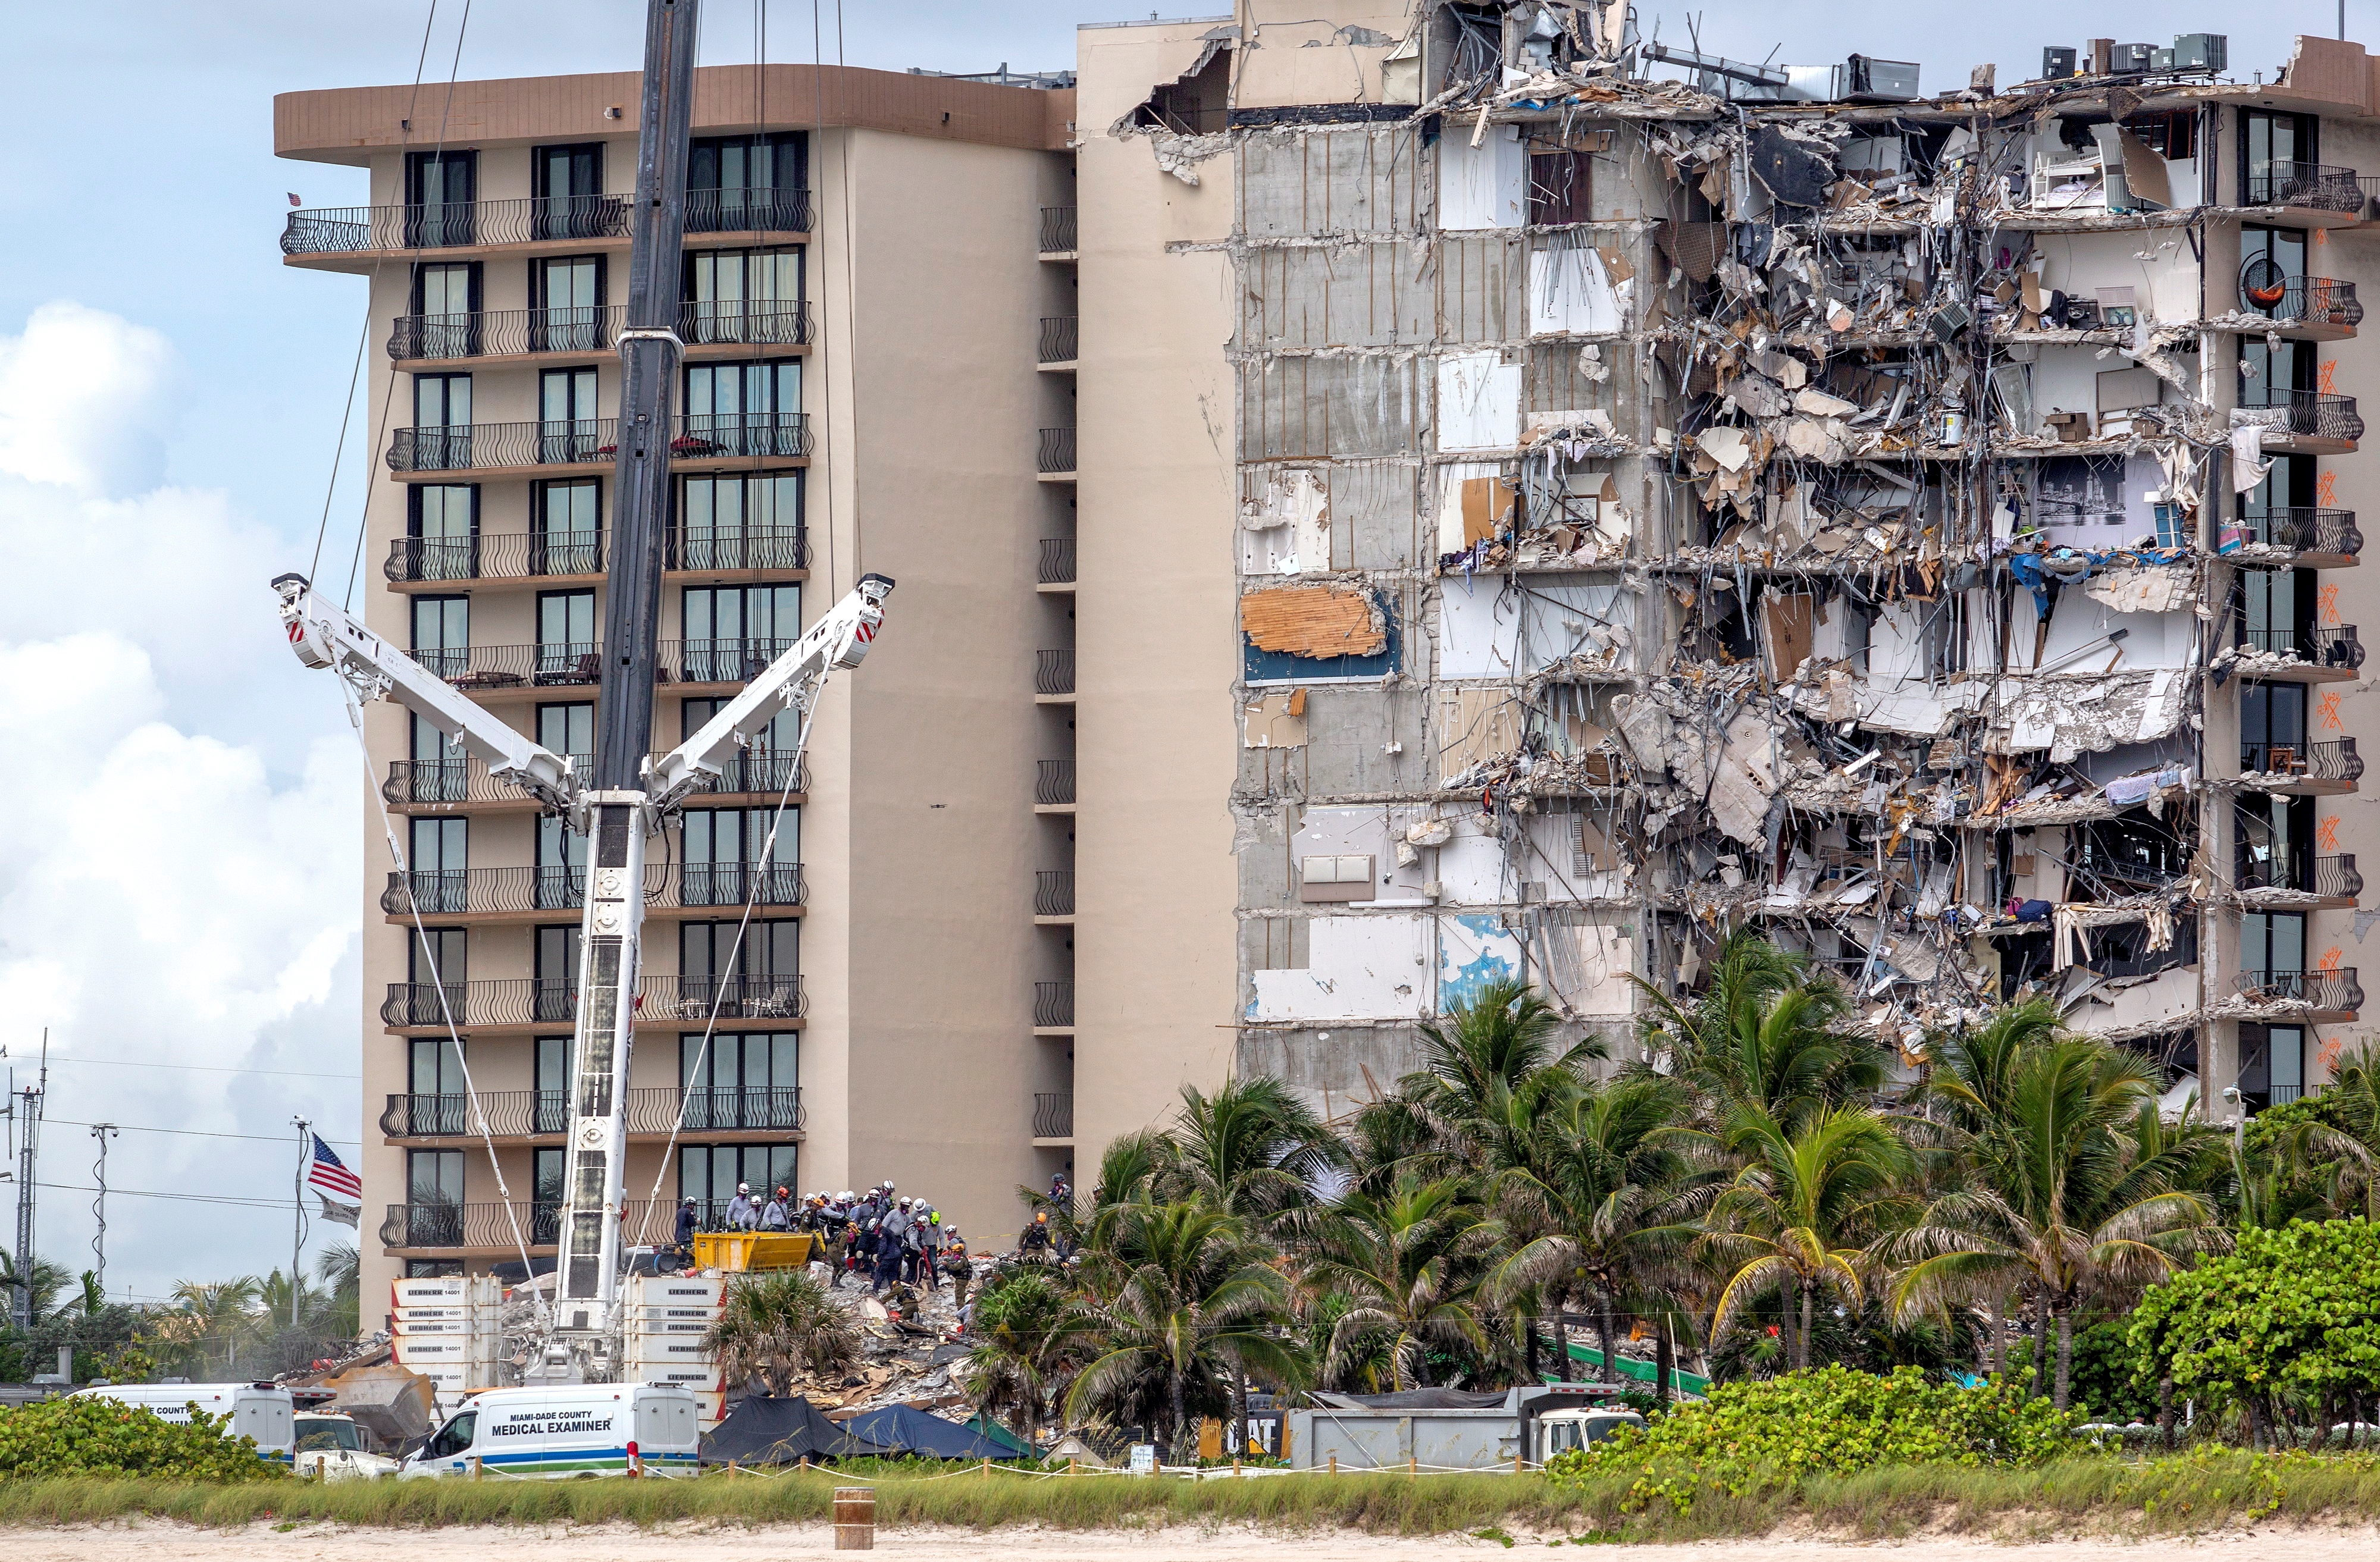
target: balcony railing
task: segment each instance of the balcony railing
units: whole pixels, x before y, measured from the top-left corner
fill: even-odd
[[[2352,1013],[2358,1011],[2364,998],[2357,979],[2357,968],[2346,967],[2328,970],[2243,970],[2238,977],[2236,991],[2254,1003],[2303,1005],[2313,1010]]]
[[[2273,162],[2255,164],[2248,174],[2245,204],[2252,206],[2296,206],[2353,213],[2364,210],[2365,195],[2353,169],[2300,162]]]
[[[612,461],[618,453],[616,418],[590,418],[407,428],[394,430],[385,460],[392,471],[421,473],[491,468],[596,465]],[[796,412],[681,415],[670,447],[673,459],[795,458],[808,454],[811,442],[805,416]]]
[[[2263,861],[2242,862],[2235,888],[2240,890],[2273,890],[2313,894],[2327,898],[2356,898],[2362,894],[2365,883],[2357,869],[2353,854],[2317,857],[2301,851],[2280,852]]]
[[[2276,292],[2259,295],[2242,285],[2242,305],[2248,312],[2266,316],[2277,323],[2350,328],[2360,324],[2364,315],[2353,283],[2323,277],[2296,277],[2280,284]]]
[[[697,793],[735,794],[760,794],[774,797],[789,793],[797,797],[809,791],[809,771],[795,752],[757,745],[741,751],[726,762],[717,782],[698,784]],[[653,757],[657,760],[662,756],[657,751]]]
[[[450,360],[554,353],[587,354],[613,350],[625,323],[624,304],[404,316],[396,318],[385,349],[394,360]],[[681,302],[677,329],[681,340],[687,345],[799,345],[811,340],[808,300],[701,300]]]
[[[1035,983],[1034,1023],[1037,1027],[1072,1027],[1075,1023],[1075,985],[1072,979],[1038,982]]]
[[[2355,523],[2356,514],[2353,510],[2305,507],[2287,507],[2240,515],[2237,523],[2247,542],[2300,552],[2358,556],[2363,539]]]
[[[1048,317],[1040,319],[1038,349],[1038,361],[1044,364],[1073,362],[1077,357],[1079,317]]]
[[[662,641],[657,644],[657,678],[661,683],[709,684],[747,683],[796,644],[795,639],[749,637]]]
[[[750,527],[736,528],[672,527],[666,533],[665,567],[675,571],[798,570],[808,566],[806,527]]]
[[[2359,781],[2364,769],[2352,736],[2336,740],[2299,744],[2243,743],[2241,751],[2240,770],[2246,776],[2280,776],[2299,781]]]
[[[469,1097],[461,1094],[389,1095],[379,1120],[382,1132],[391,1138],[487,1136],[514,1139],[563,1134],[568,1128],[572,1098],[567,1091],[521,1090],[478,1093],[479,1116],[472,1116]],[[625,1125],[631,1133],[667,1133],[676,1127],[682,1104],[688,1132],[724,1130],[796,1132],[807,1126],[798,1086],[685,1090],[662,1086],[632,1088],[627,1094]]]
[[[483,533],[466,539],[400,538],[393,540],[382,572],[392,583],[600,575],[606,569],[604,548],[607,534],[601,531]]]
[[[2277,430],[2290,436],[2357,442],[2364,435],[2364,423],[2358,413],[2356,400],[2350,396],[2260,385],[2252,388],[2240,398],[2243,408],[2285,408],[2287,416]]]
[[[480,1250],[501,1253],[513,1251],[516,1241],[542,1248],[556,1244],[564,1207],[558,1198],[478,1203],[423,1202],[388,1205],[378,1232],[382,1246],[394,1248]],[[628,1241],[669,1243],[674,1233],[676,1202],[636,1199],[625,1202],[622,1227]],[[723,1205],[707,1211],[698,1210],[706,1229],[723,1227]]]
[[[1074,1135],[1074,1097],[1072,1092],[1062,1093],[1037,1093],[1034,1097],[1033,1137],[1039,1139],[1070,1138]]]
[[[2242,644],[2249,649],[2282,657],[2312,666],[2350,670],[2362,667],[2366,655],[2353,624],[2338,625],[2317,625],[2302,631],[2293,627],[2242,630]]]
[[[1075,472],[1075,430],[1069,428],[1047,428],[1039,430],[1036,468],[1043,475]]]
[[[400,1027],[443,1026],[450,1014],[455,1026],[566,1024],[576,1020],[576,979],[517,978],[452,983],[441,985],[413,982],[390,983],[380,1011],[382,1024]],[[704,1022],[716,1004],[719,1017],[744,1020],[786,1020],[799,1018],[806,1010],[806,996],[799,975],[646,975],[638,985],[638,1023]]]
[[[1075,690],[1075,652],[1072,648],[1038,649],[1036,660],[1036,689],[1038,694],[1054,696],[1073,694]]]
[[[589,686],[600,683],[601,668],[601,646],[593,642],[560,642],[524,646],[482,646],[416,649],[411,654],[417,662],[458,689],[485,690],[529,686]]]
[[[390,872],[380,902],[383,913],[395,916],[518,913],[581,909],[585,902],[587,874],[585,867],[542,866]],[[649,863],[643,875],[646,904],[658,907],[710,907],[755,904],[778,908],[801,905],[807,894],[800,864],[782,864],[765,867],[749,864]]]
[[[463,202],[298,210],[288,213],[280,247],[285,254],[295,255],[480,246],[555,240],[620,238],[627,236],[629,197],[615,195],[547,197]]]
[[[1040,208],[1039,252],[1050,255],[1077,250],[1077,208],[1070,206]]]
[[[1071,805],[1076,801],[1076,761],[1070,759],[1037,761],[1036,804],[1051,805]]]
[[[1073,870],[1041,870],[1037,872],[1034,914],[1043,916],[1062,916],[1075,914],[1075,874]]]
[[[807,233],[814,220],[808,189],[734,188],[714,189],[689,189],[685,192],[685,232],[689,234],[728,232],[780,232]]]
[[[424,760],[393,760],[382,787],[382,799],[393,805],[433,804],[523,803],[533,801],[529,793],[491,776],[484,762],[475,757],[466,757]],[[581,783],[592,781],[592,756],[572,756]]]
[[[1058,584],[1074,583],[1076,579],[1076,538],[1051,538],[1039,539],[1038,579],[1040,584]]]

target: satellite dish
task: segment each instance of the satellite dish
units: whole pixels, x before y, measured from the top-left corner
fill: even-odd
[[[2256,309],[2269,311],[2280,304],[2285,297],[2289,279],[2277,263],[2268,255],[2254,255],[2248,258],[2240,267],[2239,286],[2241,297]]]

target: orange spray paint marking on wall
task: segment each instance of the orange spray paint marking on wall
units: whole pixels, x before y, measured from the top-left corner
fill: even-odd
[[[2318,698],[2318,709],[2322,726],[2326,729],[2339,729],[2344,725],[2340,708],[2342,696],[2337,690],[2323,692]]]
[[[2324,1076],[2335,1075],[2338,1059],[2343,1050],[2342,1041],[2336,1037],[2321,1038],[2317,1047],[2317,1059],[2319,1073]]]
[[[2340,623],[2339,611],[2339,586],[2334,582],[2320,586],[2318,595],[2322,623],[2334,625]]]
[[[2324,508],[2337,508],[2337,471],[2325,469],[2318,473],[2316,483],[2317,504]]]
[[[2317,367],[2317,391],[2323,394],[2336,394],[2336,381],[2338,360],[2333,358],[2323,360]]]
[[[2316,832],[2319,851],[2335,852],[2338,848],[2338,837],[2341,820],[2340,816],[2326,816],[2318,820]]]
[[[2335,974],[2340,969],[2343,958],[2343,951],[2338,947],[2334,946],[2323,953],[2317,961],[2314,967],[2316,971],[2327,974]]]

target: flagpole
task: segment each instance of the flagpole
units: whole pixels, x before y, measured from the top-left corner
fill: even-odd
[[[306,1172],[311,1158],[310,1121],[302,1115],[293,1118],[298,1134],[300,1156],[294,1176],[293,1197],[293,1245],[290,1278],[291,1326],[294,1329],[299,1322],[299,1265],[303,1241],[304,1213],[303,1202]]]

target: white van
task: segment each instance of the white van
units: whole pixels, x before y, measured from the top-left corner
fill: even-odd
[[[584,1472],[621,1476],[635,1467],[649,1475],[691,1475],[698,1472],[699,1439],[695,1395],[685,1388],[641,1384],[594,1384],[487,1389],[469,1398],[418,1451],[403,1461],[398,1473],[407,1478],[470,1473],[476,1466],[508,1475],[566,1478]]]
[[[254,1438],[260,1457],[287,1463],[294,1448],[294,1401],[290,1391],[268,1383],[243,1384],[135,1384],[102,1386],[77,1391],[73,1398],[96,1398],[149,1410],[169,1423],[188,1424],[190,1405],[213,1417],[229,1417],[225,1435],[233,1437],[243,1435]]]

